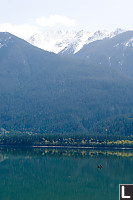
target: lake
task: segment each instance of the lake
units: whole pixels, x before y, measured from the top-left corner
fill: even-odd
[[[119,200],[119,184],[129,184],[133,183],[133,150],[92,149],[50,148],[26,148],[0,147],[0,200]],[[98,168],[100,164],[104,167],[102,169]]]

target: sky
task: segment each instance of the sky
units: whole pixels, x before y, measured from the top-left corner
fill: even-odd
[[[117,29],[115,28],[120,28],[126,30],[133,30],[133,0],[21,0],[23,1],[17,0],[0,0],[0,31],[7,31],[20,37],[26,39],[37,32],[51,29],[56,30],[64,29],[67,30],[80,30],[84,29],[90,32],[94,32],[98,30],[107,30],[111,31]]]

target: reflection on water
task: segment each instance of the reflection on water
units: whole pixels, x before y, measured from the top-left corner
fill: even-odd
[[[0,148],[0,200],[70,200],[115,200],[119,199],[118,196],[119,183],[133,183],[133,175],[132,171],[133,167],[133,150],[121,150],[87,149],[44,148],[26,148],[20,149],[16,148]],[[104,168],[100,169],[97,167],[101,164]]]

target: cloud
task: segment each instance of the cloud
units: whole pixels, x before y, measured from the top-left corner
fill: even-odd
[[[45,16],[35,19],[37,20],[32,19],[32,18],[27,21],[29,22],[22,24],[15,25],[8,23],[4,23],[0,24],[0,32],[8,32],[26,40],[27,39],[33,35],[43,30],[44,27],[47,27],[52,28],[50,27],[58,28],[62,28],[63,25],[67,27],[72,27],[76,25],[75,20],[69,18],[65,16],[55,15],[53,15],[48,18],[44,17]]]
[[[43,16],[39,18],[36,19],[36,23],[41,26],[43,27],[47,26],[49,27],[53,27],[58,24],[68,26],[66,27],[71,27],[76,26],[76,23],[74,19],[71,19],[65,16],[56,15],[52,15],[48,18],[47,18]]]
[[[8,32],[13,34],[24,39],[26,39],[30,37],[32,35],[38,32],[38,27],[35,26],[27,23],[18,25],[14,25],[7,23],[2,23],[4,24],[0,24],[0,32]]]

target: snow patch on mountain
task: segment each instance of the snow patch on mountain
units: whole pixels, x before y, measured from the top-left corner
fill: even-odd
[[[127,47],[133,47],[133,36],[130,40],[123,44]]]
[[[10,37],[6,36],[9,34],[6,32],[4,32],[5,38],[1,39],[3,38],[0,38],[0,48],[5,47],[7,47],[9,40],[13,37],[9,36]]]

